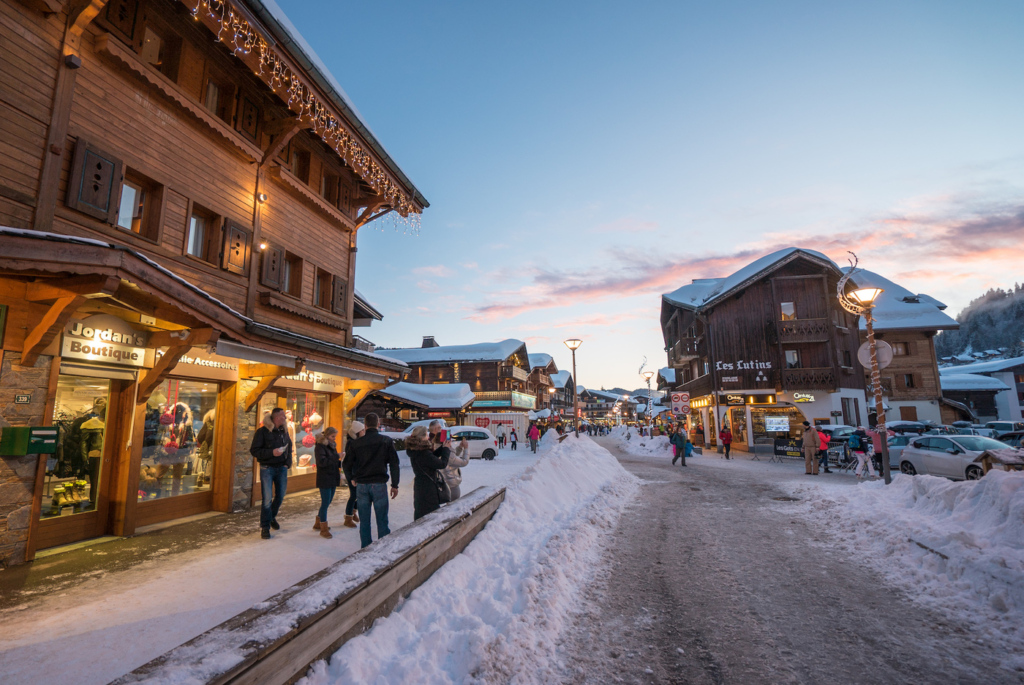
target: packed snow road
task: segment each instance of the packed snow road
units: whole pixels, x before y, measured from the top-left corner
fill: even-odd
[[[614,439],[598,439],[630,471],[645,481],[635,502],[625,510],[607,547],[598,582],[589,587],[574,629],[564,636],[565,683],[1000,683],[1021,682],[1022,674],[999,666],[1005,651],[988,642],[976,643],[968,625],[922,607],[841,548],[827,544],[828,527],[850,522],[808,519],[795,513],[801,503],[774,499],[790,496],[794,478],[811,478],[779,464],[774,472],[754,464],[754,469],[710,455],[692,460],[689,467],[670,466],[669,457],[629,456],[618,448]]]

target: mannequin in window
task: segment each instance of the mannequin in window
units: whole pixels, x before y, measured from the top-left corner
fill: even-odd
[[[96,397],[89,411],[83,417],[72,424],[72,433],[77,423],[78,429],[79,453],[81,468],[77,475],[82,478],[87,474],[90,484],[90,491],[89,496],[91,503],[95,505],[98,492],[99,479],[105,430],[105,416],[107,405],[106,397]]]
[[[198,461],[196,487],[201,487],[210,483],[211,477],[210,467],[214,440],[215,416],[215,409],[210,409],[203,418],[203,424],[196,438],[197,446],[197,457]]]

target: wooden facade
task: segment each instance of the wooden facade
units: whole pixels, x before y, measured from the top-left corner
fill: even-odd
[[[25,0],[0,3],[0,306],[3,316],[0,386],[27,402],[0,399],[0,426],[49,425],[61,410],[59,387],[74,378],[98,378],[105,388],[103,443],[74,472],[88,481],[89,503],[76,491],[74,504],[54,506],[61,515],[40,518],[56,480],[46,459],[2,458],[0,473],[0,566],[31,559],[36,549],[104,534],[129,535],[140,527],[202,511],[232,511],[252,505],[257,475],[247,448],[262,413],[277,405],[295,413],[294,430],[311,436],[316,426],[343,425],[365,393],[402,377],[408,368],[353,349],[353,326],[366,322],[353,303],[358,228],[389,211],[410,218],[429,206],[337,92],[324,87],[330,76],[299,66],[313,61],[264,6],[239,0],[98,0],[43,3]],[[179,395],[183,386],[212,394],[194,401],[211,420],[212,467],[198,474],[166,454],[148,467],[142,437],[157,432],[156,397],[190,418],[166,425],[204,424]],[[70,359],[69,337],[75,325],[101,319],[139,342],[137,366],[106,358]],[[145,487],[164,480],[190,483],[195,492],[147,500]],[[313,474],[296,475],[289,491],[313,486]]]

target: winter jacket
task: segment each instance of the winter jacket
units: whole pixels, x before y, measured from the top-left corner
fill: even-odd
[[[732,436],[731,432],[727,430],[720,431],[719,437],[723,445],[727,445],[731,444],[732,440]]]
[[[533,440],[538,440],[540,436],[540,432],[536,425],[532,425],[528,431],[528,439]]]
[[[356,484],[387,483],[389,470],[391,477],[391,487],[397,488],[400,480],[400,466],[398,456],[391,438],[381,435],[378,430],[367,428],[364,436],[349,443],[342,465],[347,480]]]
[[[830,439],[827,433],[823,431],[818,431],[819,445],[820,445],[819,450],[827,451]]]
[[[438,471],[447,467],[450,456],[449,448],[442,446],[432,450],[429,441],[410,437],[406,442],[407,452],[415,475],[414,480],[414,521],[440,508],[440,501],[436,477]]]
[[[341,486],[341,458],[334,444],[329,441],[325,443],[317,443],[314,448],[314,455],[317,468],[316,475],[316,488],[336,488]]]
[[[813,428],[809,428],[804,430],[802,437],[802,446],[805,448],[812,447],[816,450],[820,448],[820,443],[817,430]]]
[[[682,433],[672,433],[669,442],[678,449],[684,449],[687,442],[686,436]]]
[[[510,434],[510,442],[514,442],[512,443],[518,442],[518,438],[517,433],[515,429],[513,429]]]
[[[202,427],[196,437],[198,448],[197,456],[201,459],[212,459],[212,448],[215,436],[215,410],[210,410],[205,414]]]
[[[282,467],[290,468],[292,464],[292,442],[285,428],[269,429],[265,426],[261,426],[256,432],[251,445],[250,452],[257,460],[261,467]],[[278,456],[273,455],[274,450],[284,446],[284,452]]]
[[[462,480],[460,468],[467,466],[469,462],[468,454],[469,450],[468,446],[464,448],[459,444],[451,452],[447,467],[443,470],[442,474],[449,486],[453,488],[459,486]]]

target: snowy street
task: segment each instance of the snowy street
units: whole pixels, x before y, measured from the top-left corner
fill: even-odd
[[[609,448],[629,471],[643,479],[642,491],[622,515],[606,552],[599,581],[589,588],[576,627],[565,636],[567,683],[775,683],[808,682],[832,683],[1021,682],[1021,673],[1000,662],[1022,654],[1019,638],[980,637],[966,616],[927,608],[861,561],[855,546],[843,550],[830,529],[854,525],[855,521],[806,505],[812,492],[853,492],[856,483],[850,475],[804,476],[803,465],[752,463],[746,455],[728,462],[712,452],[690,460],[688,468],[672,467],[667,450],[659,456],[632,456],[620,450],[614,437],[597,441]]]

